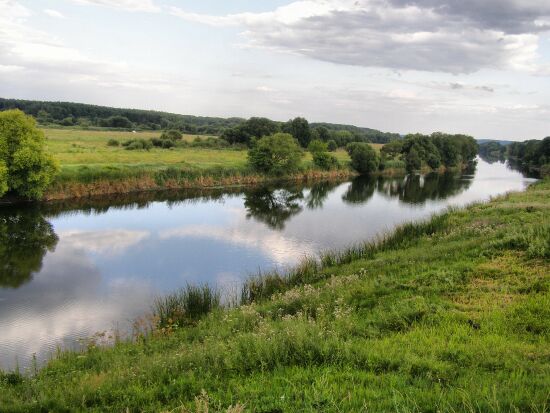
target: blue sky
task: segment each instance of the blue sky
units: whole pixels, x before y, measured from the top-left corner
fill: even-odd
[[[265,116],[279,120],[302,115],[313,121],[348,123],[401,133],[443,131],[471,134],[479,138],[538,139],[550,135],[550,4],[547,0],[383,0],[185,0],[0,0],[0,97],[72,101],[124,107],[164,110],[178,113],[217,116]]]

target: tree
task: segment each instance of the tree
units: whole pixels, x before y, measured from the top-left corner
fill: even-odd
[[[166,130],[168,131],[163,132],[160,137],[161,140],[170,140],[175,142],[176,141],[181,140],[183,136],[181,132],[177,130]]]
[[[284,125],[283,130],[284,132],[289,133],[299,142],[302,147],[306,148],[311,140],[311,132],[308,121],[304,118],[298,117],[296,119],[290,120]]]
[[[325,170],[330,170],[338,168],[338,161],[335,156],[331,155],[328,151],[328,144],[319,140],[312,140],[308,146],[308,149],[312,155],[314,165],[320,169]]]
[[[412,146],[405,158],[406,164],[406,169],[408,173],[411,173],[421,168],[421,158],[419,154],[419,152],[415,146]]]
[[[403,147],[403,141],[401,140],[394,140],[384,145],[381,150],[381,155],[387,158],[393,159],[397,157],[401,154]]]
[[[337,144],[334,140],[330,139],[332,140],[328,140],[327,144],[328,150],[332,152],[337,150],[338,149],[338,145]]]
[[[380,158],[377,152],[367,143],[352,143],[347,146],[348,155],[350,155],[352,168],[361,174],[369,174],[377,171],[380,163]]]
[[[282,133],[276,133],[276,134],[258,139],[248,153],[248,160],[253,169],[262,173],[277,175],[283,175],[297,171],[303,153],[296,141],[290,134]]]
[[[0,196],[9,191],[23,197],[36,199],[40,198],[57,173],[59,168],[57,164],[51,156],[45,152],[45,138],[43,132],[37,128],[35,120],[31,117],[18,110],[9,110],[0,113]]]

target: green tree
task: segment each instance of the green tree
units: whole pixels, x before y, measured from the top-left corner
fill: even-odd
[[[59,168],[54,159],[45,152],[45,138],[43,132],[37,128],[35,120],[31,117],[18,110],[10,110],[0,113],[0,196],[9,191],[23,197],[36,199],[40,198],[57,173]]]
[[[248,152],[248,160],[253,169],[262,173],[277,175],[283,175],[297,171],[303,154],[295,139],[290,134],[282,133],[276,133],[276,134],[262,138],[256,141],[254,145]]]
[[[419,154],[419,153],[418,149],[414,146],[412,146],[406,155],[405,159],[406,163],[406,168],[407,172],[411,173],[421,168],[421,164],[422,160]]]
[[[377,152],[367,143],[358,142],[349,144],[347,147],[348,154],[350,155],[352,168],[361,174],[369,174],[378,170],[380,162],[380,158]]]
[[[283,127],[283,131],[290,134],[298,141],[300,145],[304,148],[308,147],[311,140],[311,132],[308,121],[304,118],[298,117],[294,119],[287,122]]]
[[[337,158],[328,152],[328,144],[320,140],[312,140],[308,146],[308,150],[312,155],[314,165],[318,168],[324,170],[330,170],[338,168],[338,162]]]
[[[334,140],[330,139],[327,143],[328,150],[332,152],[337,150],[338,149],[338,145],[337,144]]]
[[[175,142],[176,141],[181,140],[183,136],[181,132],[177,130],[166,130],[168,131],[163,132],[160,137],[161,140],[170,140]]]

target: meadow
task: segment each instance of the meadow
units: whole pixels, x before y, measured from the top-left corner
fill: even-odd
[[[114,139],[121,143],[128,140],[158,138],[162,132],[126,132],[71,129],[54,129],[46,128],[47,148],[60,163],[61,169],[60,174],[46,195],[46,200],[167,188],[182,188],[206,186],[228,186],[254,183],[267,179],[251,171],[247,164],[247,149],[231,147],[213,148],[192,145],[197,138],[204,141],[209,137],[193,135],[184,135],[183,139],[188,145],[168,149],[156,148],[149,150],[127,150],[121,146],[108,146],[109,140]],[[349,155],[343,150],[334,152],[343,168],[335,173],[324,173],[314,170],[311,155],[306,151],[302,164],[303,173],[290,179],[299,179],[313,176],[329,178],[332,176],[345,177],[352,174],[348,167]],[[167,169],[170,176],[177,175],[178,179],[165,179]],[[372,144],[379,149],[382,145]]]
[[[204,288],[191,288],[157,301],[156,312],[137,321],[132,339],[115,338],[112,347],[98,346],[101,336],[90,339],[84,352],[61,352],[45,368],[26,374],[16,372],[0,374],[0,410],[8,412],[58,411],[237,412],[548,412],[550,405],[550,183],[547,179],[520,193],[513,193],[463,209],[450,210],[427,221],[407,224],[373,242],[326,254],[320,262],[309,260],[285,273],[262,274],[248,280],[233,308],[219,306],[219,294]],[[201,309],[186,314],[188,308]]]

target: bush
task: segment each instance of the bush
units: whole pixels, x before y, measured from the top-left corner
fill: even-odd
[[[161,140],[167,140],[176,141],[181,140],[183,136],[182,133],[176,130],[170,130],[163,132],[160,137]]]
[[[118,147],[120,144],[118,140],[114,139],[109,139],[108,143],[107,141],[107,146],[116,147]]]
[[[277,133],[271,136],[262,138],[256,141],[248,153],[248,160],[253,169],[259,172],[268,174],[281,175],[297,172],[301,158],[303,154],[297,142],[290,134],[282,133]]]
[[[153,146],[152,142],[148,140],[142,139],[134,139],[125,142],[122,144],[125,148],[127,150],[150,150]]]
[[[337,150],[338,146],[335,140],[330,140],[327,142],[327,146],[328,150],[332,152]]]
[[[318,152],[313,154],[313,161],[314,165],[320,169],[325,170],[330,170],[337,169],[339,165],[337,158],[333,155],[327,152]]]
[[[0,113],[0,196],[7,192],[11,191],[20,196],[36,199],[40,198],[59,170],[58,165],[50,155],[45,152],[45,138],[43,132],[37,128],[35,120],[19,110],[9,110]]]
[[[346,148],[351,159],[351,167],[361,174],[368,174],[377,171],[380,163],[380,158],[376,151],[367,143],[351,143]]]

